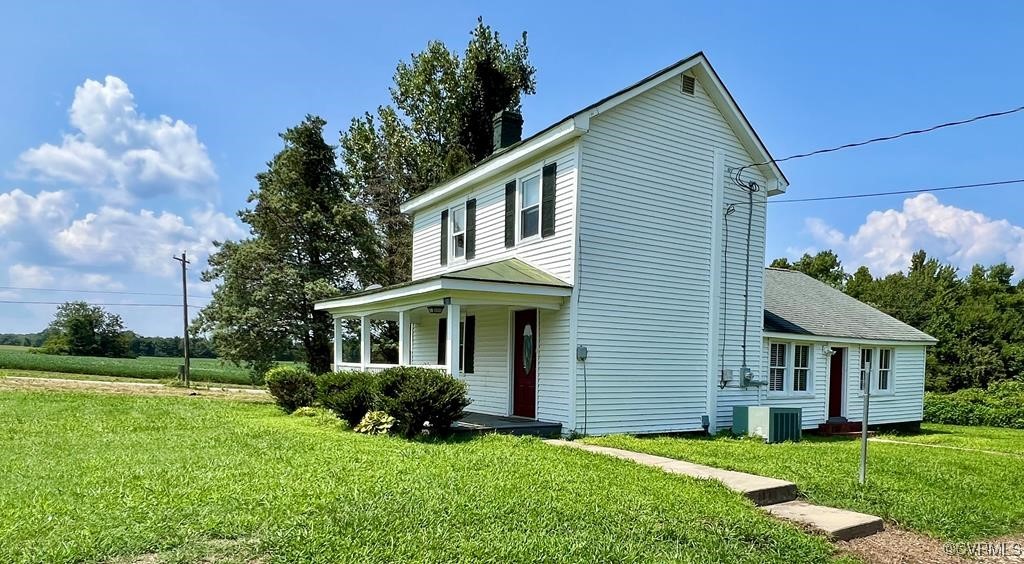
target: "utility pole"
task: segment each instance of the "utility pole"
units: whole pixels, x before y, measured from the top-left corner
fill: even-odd
[[[183,324],[184,328],[183,339],[184,365],[184,384],[186,388],[190,386],[190,356],[188,327],[189,317],[188,313],[187,290],[187,265],[191,263],[186,259],[186,253],[184,250],[180,257],[171,257],[175,260],[181,262],[183,298]]]
[[[862,410],[863,410],[862,417],[861,444],[859,476],[859,482],[861,486],[866,485],[868,456],[868,431],[869,427],[868,422],[869,417],[870,395],[872,375],[872,362],[867,362],[867,373],[865,377],[864,388],[862,397],[863,401]]]

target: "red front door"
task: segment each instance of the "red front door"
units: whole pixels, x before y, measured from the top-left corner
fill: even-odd
[[[537,347],[538,340],[537,327],[537,314],[536,310],[515,311],[513,341],[513,402],[512,415],[531,418],[535,417]]]
[[[830,363],[829,380],[829,392],[828,417],[842,417],[843,400],[844,374],[845,355],[846,349],[842,348],[834,348]]]

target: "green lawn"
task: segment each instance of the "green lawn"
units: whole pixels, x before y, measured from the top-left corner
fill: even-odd
[[[161,357],[141,357],[134,359],[48,355],[32,353],[21,347],[1,347],[0,352],[0,369],[27,370],[128,378],[155,379],[172,379],[177,377],[178,366],[183,363],[183,358]],[[250,384],[249,372],[245,369],[217,359],[192,359],[190,364],[192,379],[198,382],[211,382],[231,384]]]
[[[640,438],[620,435],[586,440],[591,443],[649,453],[729,469],[776,477],[796,483],[802,495],[815,503],[850,509],[880,516],[901,527],[926,533],[947,540],[968,541],[1024,532],[1024,458],[927,447],[911,444],[870,443],[868,486],[863,489],[857,482],[860,443],[855,440],[805,437],[803,442],[768,445],[753,439],[712,438]],[[1011,431],[1000,439],[990,439],[992,429],[942,426],[946,430],[958,436],[963,444],[982,444],[976,441],[1000,441],[1004,446],[1024,442],[1024,431]],[[915,440],[935,435],[931,434],[909,438]]]
[[[490,561],[709,561],[752,562],[826,561],[834,557],[832,545],[764,515],[743,498],[714,483],[691,480],[623,461],[546,445],[535,439],[492,436],[461,442],[411,442],[394,438],[361,436],[307,418],[287,416],[271,405],[200,399],[74,393],[9,391],[0,393],[0,562],[91,561],[158,553],[161,557],[196,562],[211,553],[259,557],[271,562]]]
[[[989,427],[967,427],[952,425],[926,423],[922,425],[922,433],[912,435],[887,435],[882,438],[889,440],[894,440],[915,443],[951,447],[983,450],[1013,454],[1024,457],[1024,430]]]

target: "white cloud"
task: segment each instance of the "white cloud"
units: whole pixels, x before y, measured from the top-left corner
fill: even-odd
[[[107,76],[103,83],[89,79],[76,89],[74,100],[69,111],[69,122],[78,132],[64,135],[59,145],[47,143],[26,151],[19,157],[19,172],[41,180],[60,181],[95,190],[109,201],[124,203],[136,198],[171,193],[189,196],[204,195],[217,176],[204,144],[199,141],[195,127],[164,115],[151,119],[139,113],[133,95],[124,81],[114,76]]]
[[[95,212],[87,214],[56,233],[53,240],[54,247],[69,260],[81,264],[127,265],[139,272],[163,276],[172,275],[177,267],[170,257],[186,250],[195,260],[194,264],[202,264],[214,247],[212,242],[240,238],[245,234],[237,222],[224,214],[208,208],[193,213],[191,226],[184,217],[165,211],[159,213],[144,209],[136,213],[106,205]]]
[[[14,264],[8,268],[8,280],[10,285],[14,286],[32,288],[44,288],[52,285],[55,279],[52,273],[47,269],[37,265]]]
[[[30,224],[65,224],[74,211],[76,206],[70,194],[63,191],[56,191],[52,192],[44,191],[35,196],[30,195],[19,189],[15,189],[6,193],[0,193],[0,233]]]
[[[930,255],[967,271],[976,263],[988,265],[1004,261],[1014,266],[1020,274],[1024,269],[1024,227],[1015,225],[1006,220],[990,218],[978,212],[940,203],[933,194],[924,193],[905,200],[901,210],[892,209],[871,212],[856,232],[848,236],[817,218],[808,218],[805,223],[807,230],[816,241],[837,251],[848,268],[866,264],[876,276],[906,269],[914,252],[923,248]]]

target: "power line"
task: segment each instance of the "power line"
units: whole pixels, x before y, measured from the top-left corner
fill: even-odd
[[[20,287],[14,286],[0,286],[0,290],[38,291],[47,292],[84,293],[102,294],[125,295],[162,296],[167,296],[176,297],[181,294],[167,293],[128,291],[102,290],[96,290],[47,288]],[[205,296],[189,296],[194,299],[212,299],[211,297]]]
[[[118,306],[147,307],[182,307],[182,304],[146,303],[88,303],[88,305],[95,306],[113,307]],[[18,304],[41,305],[62,305],[67,302],[49,301],[15,300],[0,300],[0,304]],[[187,306],[190,308],[201,309],[201,306]]]
[[[1013,179],[1008,180],[928,188],[921,188],[857,194],[850,194],[831,196],[776,200],[770,199],[766,201],[769,203],[791,203],[854,199],[875,197],[893,195],[899,195],[928,192],[936,192],[965,189],[1003,186],[1024,183],[1024,179]]]
[[[961,120],[947,122],[921,129],[911,130],[895,134],[836,146],[788,156],[783,158],[770,160],[746,165],[739,170],[741,171],[747,168],[798,159],[828,153],[875,143],[893,140],[908,136],[932,132],[940,129],[967,124],[990,118],[1005,116],[1024,111],[1024,105],[1009,110],[989,113]]]

